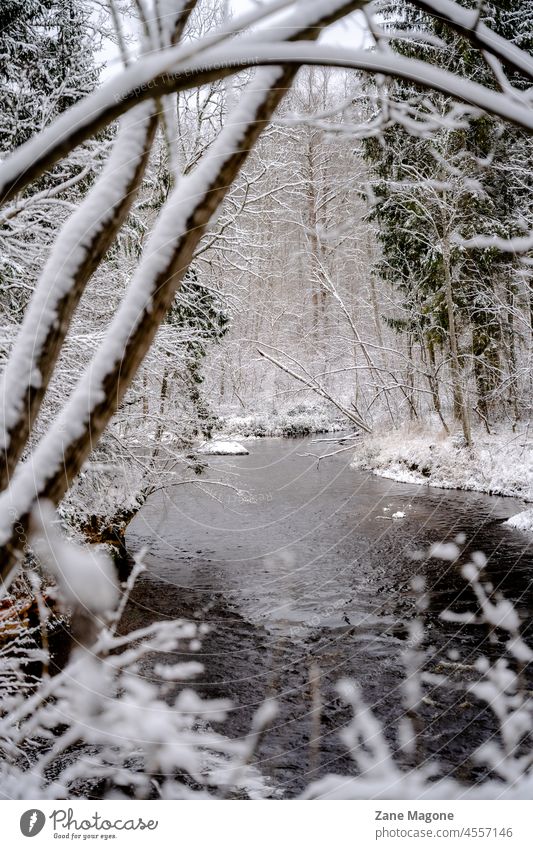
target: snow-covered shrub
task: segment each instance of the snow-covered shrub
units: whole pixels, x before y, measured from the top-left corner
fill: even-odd
[[[182,658],[199,648],[205,625],[181,620],[157,622],[124,635],[120,633],[120,620],[136,577],[144,568],[139,557],[123,592],[119,595],[110,560],[101,552],[93,552],[62,539],[51,522],[48,507],[41,505],[41,516],[35,516],[31,544],[42,563],[54,573],[62,597],[69,605],[77,643],[64,667],[52,676],[47,667],[47,648],[43,643],[37,655],[24,639],[12,641],[7,660],[0,651],[0,696],[0,798],[67,798],[95,793],[101,796],[144,798],[186,798],[236,794],[256,795],[266,788],[250,765],[255,747],[276,709],[272,703],[259,711],[249,736],[241,741],[230,740],[212,727],[222,720],[232,705],[227,699],[202,700],[187,683],[203,670],[200,662]],[[43,662],[42,675],[24,683],[22,666],[37,658]],[[178,662],[168,663],[167,659],[178,654]],[[147,680],[152,670],[154,681]]]
[[[317,406],[310,406],[300,405],[284,411],[260,411],[247,415],[228,415],[222,419],[223,427],[221,434],[239,437],[301,437],[314,433],[345,430],[348,426],[346,421],[335,415],[332,410]]]
[[[486,560],[482,553],[476,551],[461,571],[478,600],[478,613],[456,613],[446,610],[440,615],[446,621],[487,626],[490,637],[497,631],[505,636],[505,654],[495,659],[480,656],[475,665],[476,680],[462,685],[466,691],[487,705],[497,719],[498,735],[490,738],[473,753],[473,762],[486,770],[488,778],[473,785],[465,785],[447,776],[438,762],[417,757],[419,711],[427,687],[456,687],[449,677],[426,670],[426,654],[423,649],[424,633],[422,622],[416,618],[410,623],[408,645],[405,652],[404,715],[398,731],[399,750],[412,756],[414,766],[406,767],[395,755],[379,721],[365,703],[358,683],[347,680],[339,682],[338,691],[341,698],[352,710],[352,721],[342,732],[342,738],[355,763],[356,776],[329,775],[311,784],[302,796],[308,799],[454,799],[488,799],[497,798],[530,799],[533,792],[533,697],[525,681],[526,666],[533,661],[533,652],[521,637],[519,618],[512,604],[500,595],[482,575]],[[427,556],[454,562],[461,552],[456,542],[432,547]],[[418,608],[421,612],[427,604],[422,578],[413,579],[413,587],[418,593]]]

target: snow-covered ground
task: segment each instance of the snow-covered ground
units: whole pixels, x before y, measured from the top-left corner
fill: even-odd
[[[533,535],[533,508],[530,508],[514,516],[507,520],[505,524],[506,524],[528,534]]]
[[[472,447],[467,447],[460,435],[448,436],[442,432],[412,426],[368,437],[356,444],[353,467],[370,470],[381,476],[403,482],[429,485],[435,487],[468,490],[515,497],[533,503],[533,436],[525,427],[516,433],[502,430],[490,435],[480,431],[474,434]],[[519,529],[533,531],[533,508],[512,518],[508,523]]]

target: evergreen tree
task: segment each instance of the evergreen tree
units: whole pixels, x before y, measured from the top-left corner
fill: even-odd
[[[531,157],[523,133],[486,116],[480,116],[461,129],[442,129],[431,136],[414,139],[406,130],[396,126],[386,130],[383,141],[372,139],[365,142],[366,152],[377,177],[375,217],[379,222],[383,256],[377,271],[399,291],[402,301],[401,315],[391,321],[393,327],[419,344],[428,369],[436,409],[440,411],[439,389],[435,377],[435,348],[442,348],[450,358],[455,416],[462,418],[466,438],[469,433],[462,381],[463,367],[471,361],[477,394],[477,410],[488,426],[490,402],[502,380],[502,353],[506,353],[507,369],[513,366],[513,353],[507,332],[515,294],[516,259],[488,248],[464,251],[457,241],[480,233],[509,237],[520,232],[530,187],[524,167],[519,173],[509,164]],[[470,44],[449,32],[441,22],[409,6],[393,2],[387,9],[387,20],[396,31],[417,29],[424,34],[438,37],[440,43],[426,43],[395,37],[393,44],[398,53],[449,66],[449,70],[488,85],[496,85],[492,70]],[[528,0],[483,5],[480,16],[499,33],[525,47],[531,46],[533,4]],[[423,100],[415,86],[394,81],[390,93],[396,101]],[[451,102],[435,94],[431,101],[443,114]]]
[[[2,118],[0,125],[0,159],[28,140],[58,115],[95,88],[98,80],[98,69],[94,60],[94,51],[98,46],[94,39],[91,5],[86,0],[6,0],[0,6],[0,107]],[[75,202],[88,184],[90,173],[74,186],[69,182],[65,191],[60,188],[67,181],[98,166],[98,141],[85,144],[73,153],[70,158],[37,181],[0,223],[0,300],[12,329],[3,328],[6,346],[21,317],[46,253],[57,229],[68,213],[70,202]]]
[[[202,391],[203,377],[201,367],[206,354],[206,346],[210,343],[220,341],[229,329],[229,318],[224,303],[217,293],[200,283],[195,269],[191,268],[181,288],[167,317],[167,323],[179,329],[182,336],[186,370],[184,380],[186,392],[194,410],[197,424],[194,433],[200,433],[205,437],[210,438],[216,419]]]
[[[0,157],[24,142],[60,113],[94,89],[99,75],[94,63],[91,41],[90,9],[85,0],[5,0],[0,6],[0,101],[2,112],[2,120],[0,128]]]

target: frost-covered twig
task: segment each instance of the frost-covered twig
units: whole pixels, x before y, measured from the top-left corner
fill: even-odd
[[[520,684],[525,665],[533,661],[533,652],[521,637],[519,619],[511,603],[500,597],[491,602],[487,588],[480,579],[480,571],[486,561],[478,552],[462,570],[474,590],[481,609],[470,621],[506,631],[510,637],[506,646],[509,657],[502,656],[493,662],[482,656],[475,664],[480,679],[472,684],[452,684],[486,703],[497,720],[498,732],[472,753],[472,761],[488,769],[491,777],[471,787],[445,776],[439,763],[428,758],[423,763],[417,759],[414,767],[402,767],[385,738],[381,724],[364,702],[360,687],[352,681],[341,681],[339,689],[342,698],[352,709],[352,719],[341,735],[356,765],[358,776],[329,775],[311,784],[303,794],[303,798],[367,799],[371,798],[444,799],[529,798],[533,787],[533,699],[530,692]],[[424,673],[422,643],[424,635],[421,621],[413,620],[408,651],[404,695],[405,716],[400,731],[401,749],[412,753],[423,730],[413,719],[424,695],[424,685],[428,683],[433,687],[450,687],[447,676]],[[460,554],[458,541],[433,546],[427,556],[454,562]],[[418,594],[417,608],[421,614],[427,603],[421,579],[415,579],[414,586]],[[443,619],[465,624],[464,616],[445,612]]]
[[[203,670],[194,659],[171,666],[161,662],[154,667],[156,683],[149,683],[139,671],[155,654],[163,659],[169,652],[189,654],[205,631],[204,626],[179,620],[159,622],[119,637],[114,634],[126,594],[116,608],[105,613],[111,627],[96,623],[93,640],[75,648],[65,667],[56,675],[31,682],[34,692],[29,697],[20,679],[0,674],[3,709],[0,715],[0,798],[70,798],[79,786],[99,788],[101,796],[123,794],[140,798],[150,797],[155,784],[164,798],[224,795],[237,785],[246,788],[249,780],[248,764],[252,753],[252,738],[262,732],[259,718],[246,742],[232,740],[214,731],[211,726],[223,719],[231,705],[227,700],[203,700],[184,684]],[[95,600],[94,587],[98,582],[87,559],[88,572],[75,567],[74,559],[91,557],[86,549],[67,548],[46,518],[35,532],[34,544],[48,566],[55,570],[69,598],[102,613],[100,601]],[[11,642],[11,649],[25,664],[34,659],[35,653],[20,642]],[[77,584],[74,588],[69,571],[75,570]],[[0,651],[1,672],[8,670]]]

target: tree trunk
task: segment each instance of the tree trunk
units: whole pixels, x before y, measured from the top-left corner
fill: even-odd
[[[450,248],[448,238],[446,237],[442,241],[443,255],[443,264],[445,288],[445,294],[447,310],[449,342],[450,348],[454,417],[460,420],[465,440],[468,446],[472,444],[470,421],[464,398],[463,388],[461,384],[461,367],[459,358],[452,285],[450,262]]]

